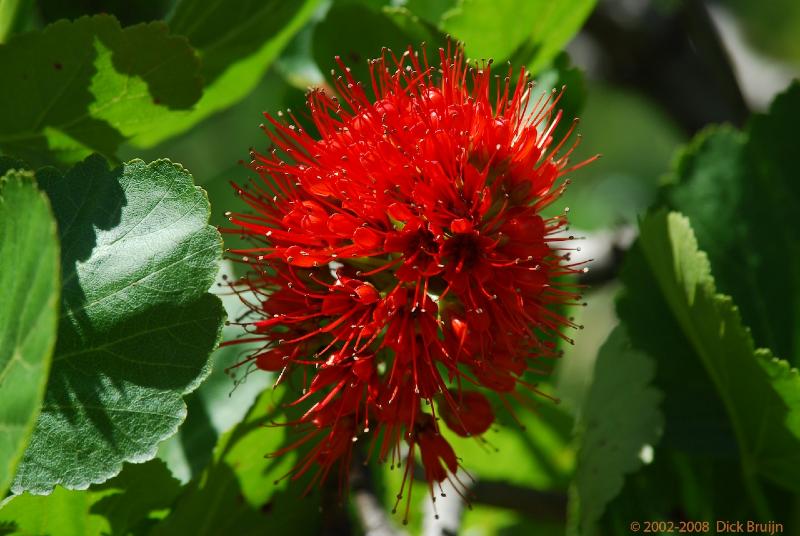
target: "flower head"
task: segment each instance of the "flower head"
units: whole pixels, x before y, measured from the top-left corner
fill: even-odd
[[[468,66],[461,50],[439,52],[439,68],[431,68],[425,55],[410,49],[398,58],[386,52],[371,64],[371,87],[367,88],[336,58],[343,72],[335,84],[340,100],[319,89],[309,93],[307,100],[316,134],[306,132],[292,114],[289,122],[266,114],[271,127],[264,129],[275,147],[269,154],[252,153],[251,167],[260,177],[245,186],[233,185],[253,210],[248,214],[229,215],[235,231],[249,238],[253,247],[230,252],[250,267],[250,274],[233,286],[254,291],[246,301],[252,313],[244,323],[248,335],[228,343],[257,342],[262,346],[245,360],[264,370],[281,371],[280,379],[296,368],[307,371],[304,393],[294,403],[308,409],[296,423],[306,433],[298,442],[315,444],[295,467],[294,476],[312,472],[312,483],[325,478],[335,465],[345,472],[355,441],[365,439],[373,456],[405,467],[407,478],[417,450],[430,488],[453,476],[460,462],[439,428],[444,424],[461,436],[483,434],[495,420],[491,403],[479,390],[498,392],[501,402],[536,388],[522,379],[527,370],[546,374],[562,327],[572,324],[553,308],[581,298],[558,277],[578,271],[579,263],[570,264],[567,248],[560,247],[567,214],[545,219],[540,212],[563,192],[570,153],[552,135],[561,118],[556,92],[534,102],[526,71],[499,83],[488,64]]]

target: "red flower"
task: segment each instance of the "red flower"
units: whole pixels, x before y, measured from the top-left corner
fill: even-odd
[[[440,49],[440,68],[430,68],[426,57],[410,49],[399,58],[385,55],[371,64],[371,94],[337,58],[344,75],[335,82],[341,101],[318,89],[309,93],[308,102],[316,134],[307,133],[293,117],[290,123],[266,115],[273,129],[264,128],[276,148],[267,156],[253,152],[250,167],[261,176],[246,187],[235,186],[254,213],[230,215],[234,233],[246,235],[254,246],[231,252],[252,269],[234,288],[255,291],[248,303],[253,319],[243,323],[250,335],[227,343],[259,341],[263,346],[246,360],[265,370],[282,371],[279,381],[293,369],[307,370],[305,393],[294,402],[308,409],[296,423],[306,434],[283,452],[311,440],[317,443],[294,468],[294,477],[313,471],[312,485],[325,478],[336,463],[345,472],[356,440],[367,439],[372,455],[406,466],[405,489],[417,448],[429,487],[452,477],[459,464],[451,446],[440,433],[437,409],[445,424],[461,436],[481,434],[491,426],[495,416],[487,397],[463,385],[495,391],[503,402],[535,387],[520,379],[527,370],[546,373],[561,327],[572,324],[552,309],[554,305],[574,302],[581,297],[555,278],[579,270],[559,245],[567,214],[545,219],[540,211],[560,195],[565,184],[557,179],[578,166],[568,167],[569,150],[559,155],[564,141],[555,144],[552,134],[561,117],[556,93],[532,103],[528,75],[522,70],[514,83],[494,84],[490,66],[468,67],[459,48],[453,55]]]

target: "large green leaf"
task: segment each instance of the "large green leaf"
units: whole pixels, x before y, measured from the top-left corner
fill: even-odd
[[[265,527],[275,527],[276,532],[287,531],[296,534],[319,534],[318,496],[301,497],[302,484],[285,479],[278,483],[274,482],[287,473],[297,460],[293,452],[276,459],[267,459],[265,455],[278,449],[287,439],[287,429],[270,423],[274,420],[284,421],[286,416],[276,419],[275,407],[281,403],[281,391],[270,390],[264,392],[241,423],[221,438],[215,450],[213,460],[202,474],[191,482],[175,505],[171,514],[155,528],[153,535],[193,534],[197,536],[223,534],[259,535],[265,532]]]
[[[27,494],[15,496],[0,509],[0,524],[6,523],[12,526],[11,534],[46,534],[52,536],[98,536],[102,534],[125,535],[132,533],[139,534],[154,522],[149,518],[159,511],[170,506],[180,492],[180,483],[171,476],[169,471],[161,460],[153,460],[143,464],[127,464],[124,470],[116,477],[103,484],[84,491],[67,490],[59,486],[49,496],[39,496]]]
[[[60,21],[39,31],[14,36],[7,44],[0,45],[0,66],[4,81],[0,88],[0,150],[34,161],[78,161],[94,151],[111,157],[125,138],[146,132],[155,126],[167,123],[174,113],[172,109],[190,108],[201,96],[201,83],[198,60],[185,38],[169,35],[165,24],[158,22],[138,25],[123,29],[112,16],[100,15],[71,21]]]
[[[58,265],[59,249],[55,222],[45,196],[37,190],[31,173],[11,170],[0,179],[0,398],[3,402],[0,406],[0,497],[4,496],[30,437],[39,412],[44,394],[52,352],[55,345],[58,321],[59,273]]]
[[[627,252],[621,275],[625,287],[617,305],[618,316],[624,321],[634,347],[653,357],[657,367],[654,385],[666,394],[662,404],[665,421],[664,433],[658,451],[669,449],[693,456],[709,456],[738,463],[738,446],[725,409],[701,360],[697,358],[691,343],[682,333],[682,329],[667,302],[657,290],[659,284],[644,255],[643,249],[637,243]]]
[[[791,490],[800,490],[800,377],[785,361],[774,358],[769,350],[755,348],[750,332],[743,324],[739,312],[730,297],[717,293],[707,256],[700,251],[688,220],[680,214],[661,211],[650,216],[641,223],[639,240],[633,250],[625,272],[626,293],[619,305],[619,315],[625,322],[635,346],[646,350],[656,358],[657,367],[681,372],[681,377],[671,377],[672,388],[667,394],[666,400],[674,399],[700,414],[718,415],[717,408],[721,403],[736,439],[745,480],[752,483],[758,473]],[[684,441],[695,444],[695,449],[702,449],[709,432],[697,426],[697,438],[684,432]],[[724,446],[714,449],[716,456],[726,456]],[[647,310],[661,311],[662,317],[648,316]],[[687,421],[702,422],[686,412]],[[724,428],[718,431],[712,435],[724,438]],[[701,363],[704,370],[696,372],[696,362]],[[751,489],[756,501],[759,493]],[[714,418],[703,421],[713,424]]]
[[[36,172],[39,184],[49,195],[59,227],[62,246],[62,304],[57,345],[44,405],[12,490],[47,494],[55,484],[78,490],[118,474],[124,461],[141,462],[155,456],[157,443],[173,434],[187,414],[183,396],[194,390],[209,371],[208,357],[219,339],[224,312],[218,298],[206,293],[216,274],[222,239],[208,223],[209,207],[204,191],[193,185],[190,173],[165,159],[148,164],[135,160],[110,171],[102,158],[94,155],[64,175],[49,167]]]
[[[768,114],[754,116],[743,133],[728,127],[718,127],[702,133],[678,158],[665,193],[670,205],[690,217],[701,248],[708,253],[720,290],[733,296],[746,323],[752,327],[757,344],[767,346],[796,365],[800,363],[800,226],[791,223],[800,210],[800,184],[797,180],[795,131],[800,115],[800,84],[796,83],[775,100]]]
[[[201,56],[206,87],[202,97],[191,111],[173,113],[169,120],[139,133],[132,142],[141,147],[150,147],[167,138],[184,131],[211,115],[236,103],[252,91],[261,79],[269,66],[291,39],[310,18],[319,5],[321,0],[300,0],[288,2],[283,0],[249,0],[245,2],[227,0],[182,0],[170,20],[171,30],[186,36]]]
[[[579,533],[586,535],[600,518],[606,506],[623,488],[624,477],[642,466],[642,454],[659,440],[663,425],[663,419],[659,406],[662,395],[651,383],[655,372],[653,359],[632,347],[624,326],[618,326],[610,335],[599,351],[593,381],[582,408],[578,435],[581,443],[575,477],[570,522]]]
[[[443,14],[440,25],[441,29],[465,43],[466,51],[470,57],[500,60],[508,59],[521,47],[531,52],[524,60],[529,62],[531,70],[535,72],[546,66],[577,32],[594,7],[595,0],[573,0],[565,1],[531,0],[524,2],[512,0],[461,0],[457,6]]]

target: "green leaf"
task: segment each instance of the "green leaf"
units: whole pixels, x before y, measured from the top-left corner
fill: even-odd
[[[29,8],[30,0],[0,0],[0,43],[6,41],[8,37],[14,30],[20,16],[20,12]]]
[[[15,524],[15,530],[10,534],[46,534],[61,536],[91,536],[104,534],[121,535],[140,533],[154,522],[150,518],[158,511],[168,507],[173,503],[180,491],[180,483],[171,476],[169,471],[161,460],[153,460],[143,464],[128,464],[118,476],[99,486],[95,486],[85,491],[68,490],[59,486],[49,496],[39,496],[27,494],[15,496],[0,509],[0,523],[7,522]]]
[[[11,170],[0,178],[0,398],[3,402],[0,406],[0,497],[4,497],[28,442],[40,410],[55,342],[58,322],[59,276],[58,262],[59,248],[55,222],[46,197],[37,190],[31,173]]]
[[[351,69],[354,79],[364,83],[365,87],[369,87],[370,71],[368,64],[369,59],[379,57],[384,47],[392,50],[395,54],[400,55],[410,46],[417,48],[423,41],[431,47],[436,47],[444,42],[443,36],[423,23],[407,9],[386,7],[380,10],[373,10],[360,4],[333,4],[323,21],[318,24],[313,41],[313,56],[322,73],[327,73],[332,69],[340,71],[334,60],[336,56],[340,57],[347,67]]]
[[[738,461],[730,461],[713,454],[700,456],[663,448],[660,444],[656,449],[652,462],[625,478],[624,489],[608,506],[595,534],[629,534],[631,520],[710,520],[713,528],[713,520],[729,520],[754,519],[757,515],[744,488]],[[773,519],[789,519],[790,514],[786,510],[775,512]]]
[[[743,473],[747,481],[760,474],[791,490],[800,491],[800,375],[785,362],[774,357],[769,350],[755,348],[750,332],[743,324],[739,312],[730,297],[717,293],[707,256],[700,251],[688,220],[680,214],[662,211],[650,216],[641,223],[639,240],[634,248],[624,275],[627,290],[619,305],[619,314],[626,324],[636,347],[643,347],[639,341],[654,339],[662,344],[648,348],[660,367],[674,366],[682,370],[686,388],[668,391],[666,400],[682,398],[699,413],[715,413],[715,405],[721,402],[737,441]],[[693,372],[695,361],[701,363],[710,381]],[[647,309],[665,311],[666,317],[648,318]],[[705,433],[700,428],[698,438],[686,437],[687,441],[702,445]],[[710,390],[719,401],[705,404]],[[724,449],[715,453],[724,457]]]
[[[537,406],[535,412],[521,404],[515,404],[515,414],[520,423],[516,423],[499,399],[493,398],[493,403],[498,419],[498,425],[486,433],[484,437],[491,446],[491,452],[487,452],[487,445],[470,438],[463,438],[442,426],[442,432],[458,454],[466,471],[484,478],[531,487],[541,490],[565,489],[574,468],[575,451],[570,447],[572,419],[552,402],[545,400]]]
[[[90,514],[103,516],[111,527],[110,534],[128,534],[138,527],[148,526],[154,522],[153,515],[173,504],[181,491],[181,483],[171,475],[169,470],[161,460],[156,459],[143,464],[126,464],[122,472],[112,480],[90,489],[89,493],[97,497],[90,510]],[[68,493],[81,493],[76,490]],[[34,497],[29,494],[23,497]]]
[[[256,401],[248,414],[240,424],[221,438],[215,450],[213,461],[200,476],[191,482],[175,505],[172,512],[153,532],[154,536],[180,534],[208,535],[225,534],[259,535],[264,533],[265,527],[273,527],[277,530],[290,531],[292,535],[319,534],[318,498],[314,496],[300,497],[304,487],[301,482],[284,479],[279,483],[274,482],[285,475],[296,462],[296,453],[290,452],[276,459],[267,459],[265,455],[278,449],[287,440],[297,440],[297,434],[288,435],[286,427],[270,425],[275,416],[275,408],[281,404],[282,389],[265,391]]]
[[[198,60],[185,38],[169,35],[165,23],[155,22],[122,29],[116,19],[105,14],[71,21],[60,21],[42,30],[14,36],[8,43],[0,46],[0,66],[5,80],[0,87],[0,147],[4,152],[22,157],[31,162],[75,162],[95,151],[112,158],[124,138],[144,133],[172,117],[172,109],[189,108],[199,99],[201,92]]]
[[[775,100],[768,114],[753,117],[743,133],[728,127],[716,127],[702,133],[682,153],[676,161],[665,195],[669,205],[690,217],[701,248],[708,253],[720,291],[733,295],[746,323],[752,327],[757,344],[765,346],[796,364],[800,364],[800,227],[786,223],[793,221],[800,210],[800,184],[796,179],[796,144],[793,139],[800,112],[800,83],[796,83]]]
[[[274,64],[273,77],[277,75],[283,78],[283,82],[302,92],[304,97],[309,87],[319,87],[325,82],[325,78],[312,57],[312,47],[314,31],[318,22],[315,18],[293,37]]]
[[[103,517],[90,515],[90,509],[96,498],[90,491],[70,491],[57,486],[50,496],[38,496],[27,494],[8,497],[0,511],[0,527],[8,526],[0,534],[27,535],[82,536],[109,534],[110,525]]]
[[[151,0],[105,0],[101,3],[94,0],[73,0],[66,2],[59,0],[36,0],[36,9],[38,17],[45,23],[55,22],[61,19],[76,19],[84,15],[105,14],[114,15],[124,26],[163,19],[174,7],[174,2],[155,2]]]
[[[165,139],[187,130],[202,120],[238,102],[254,89],[270,65],[292,38],[312,16],[320,4],[320,0],[301,0],[289,2],[282,0],[250,0],[246,2],[191,0],[182,0],[170,20],[170,28],[175,32],[186,36],[201,56],[206,87],[202,97],[190,111],[173,113],[168,120],[140,132],[132,141],[139,147],[150,147]]]
[[[230,375],[225,373],[227,368],[237,364],[247,355],[248,350],[258,347],[258,342],[220,347],[212,356],[212,372],[199,388],[187,397],[188,415],[178,433],[160,445],[159,456],[166,461],[173,474],[184,482],[199,475],[212,459],[214,448],[220,436],[242,421],[251,406],[260,393],[274,382],[273,374],[243,366]],[[219,296],[225,308],[228,318],[237,319],[249,310],[237,294],[232,294],[226,284],[220,288]],[[242,333],[241,326],[230,325],[223,328],[223,340],[231,340]],[[222,273],[229,277],[234,277],[232,262],[223,260]]]
[[[224,313],[219,299],[205,292],[212,284],[221,252],[221,240],[217,230],[208,225],[209,207],[204,191],[193,185],[190,173],[165,159],[151,163],[132,161],[110,171],[102,158],[94,155],[64,174],[48,167],[37,172],[37,179],[50,198],[59,227],[62,246],[61,266],[63,286],[58,340],[44,406],[12,489],[16,492],[48,493],[56,483],[70,489],[82,489],[118,474],[124,461],[142,462],[155,456],[157,444],[175,433],[187,414],[183,396],[194,390],[209,371],[208,357],[218,342]]]
[[[24,161],[6,156],[0,155],[0,177],[12,170],[29,170],[29,167]]]
[[[594,7],[595,0],[576,0],[553,2],[546,0],[534,0],[523,2],[512,0],[462,0],[457,6],[443,15],[440,28],[465,43],[466,51],[470,58],[503,60],[508,59],[521,47],[532,52],[526,59],[532,72],[536,72],[545,67],[578,31]]]
[[[643,466],[642,451],[658,442],[663,426],[663,419],[659,406],[663,395],[651,385],[656,370],[653,361],[648,355],[633,348],[624,326],[618,326],[610,335],[599,351],[595,367],[594,379],[583,405],[578,435],[581,446],[579,451],[572,498],[570,522],[579,533],[588,533],[601,516],[607,505],[622,489],[625,477]]]
[[[666,395],[662,405],[665,421],[664,434],[659,445],[660,449],[671,449],[693,457],[710,456],[738,463],[738,446],[725,409],[702,362],[697,356],[690,342],[682,333],[682,329],[666,301],[658,291],[659,284],[644,255],[643,249],[637,243],[627,252],[621,274],[624,290],[617,304],[617,315],[624,321],[634,347],[655,358],[657,369],[654,384]]]

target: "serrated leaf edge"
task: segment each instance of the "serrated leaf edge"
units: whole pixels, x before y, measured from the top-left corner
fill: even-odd
[[[184,399],[182,402],[182,411],[176,418],[176,423],[174,428],[159,436],[152,448],[137,456],[113,464],[111,470],[96,478],[92,478],[78,484],[64,486],[62,481],[54,482],[52,486],[44,486],[33,489],[19,489],[12,483],[11,491],[13,495],[9,498],[26,492],[35,495],[48,495],[52,493],[57,485],[69,490],[87,490],[91,485],[104,483],[121,473],[125,463],[144,463],[155,458],[160,444],[176,434],[185,421],[188,414],[188,408]],[[142,164],[148,169],[153,169],[156,164],[167,164],[173,167],[178,171],[186,174],[191,181],[195,189],[201,192],[205,200],[206,215],[205,220],[206,226],[214,229],[218,238],[219,249],[216,261],[221,261],[224,248],[221,234],[214,226],[210,225],[211,209],[208,193],[201,187],[194,183],[194,178],[191,172],[181,164],[166,158],[157,159],[147,164],[143,159],[135,158],[125,162],[119,166],[111,168],[103,156],[95,153],[81,162],[85,162],[90,159],[101,159],[106,163],[105,167],[109,172],[113,172],[132,164]],[[221,313],[214,344],[205,365],[194,381],[189,384],[180,394],[184,398],[199,387],[208,377],[212,373],[213,363],[210,357],[218,347],[223,335],[223,329],[227,315],[221,300],[214,294],[207,292],[206,294],[214,296],[216,306]],[[39,194],[45,197],[49,207],[49,200],[41,190]],[[56,307],[60,309],[60,297],[56,302]],[[58,169],[51,166],[46,166],[35,171],[47,168]],[[35,420],[30,432],[31,436],[35,426]],[[66,175],[64,171],[58,170],[59,174]],[[208,288],[214,283],[212,278]],[[27,173],[34,173],[26,170]]]

